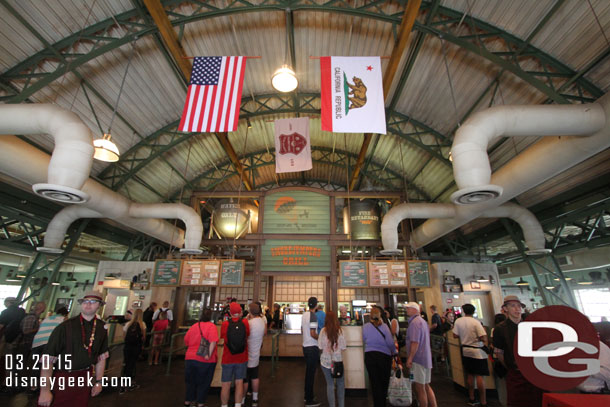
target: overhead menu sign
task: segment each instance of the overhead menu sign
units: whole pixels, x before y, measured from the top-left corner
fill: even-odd
[[[407,265],[409,276],[410,287],[430,287],[430,262],[425,260],[408,260]]]
[[[340,271],[340,286],[344,288],[364,288],[368,287],[367,261],[339,261]]]
[[[261,270],[265,272],[279,271],[282,272],[297,272],[302,271],[313,272],[318,271],[325,272],[329,272],[331,265],[330,248],[326,241],[312,240],[281,240],[267,239],[262,247]]]
[[[372,287],[406,287],[408,284],[406,269],[405,262],[380,261],[369,261],[369,285]]]
[[[220,286],[223,287],[239,286],[243,286],[245,269],[245,260],[222,260],[221,263],[221,269]]]
[[[178,286],[180,278],[180,274],[181,270],[182,262],[181,260],[157,260],[155,263],[155,267],[153,273],[153,286]]]
[[[264,202],[263,233],[294,234],[330,234],[330,198],[326,195],[308,191],[287,191],[267,194]]]
[[[217,286],[220,272],[220,260],[185,260],[183,262],[181,280],[180,285],[187,286],[199,286],[203,285],[212,286]]]

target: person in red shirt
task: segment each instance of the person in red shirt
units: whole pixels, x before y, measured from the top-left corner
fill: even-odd
[[[185,335],[184,344],[188,347],[185,356],[186,364],[185,368],[186,394],[184,405],[189,406],[194,405],[196,401],[198,407],[204,407],[209,389],[212,381],[217,361],[217,356],[216,347],[218,340],[218,334],[216,325],[211,322],[212,316],[212,310],[206,307],[202,312],[200,321],[192,326]],[[202,337],[209,341],[209,349],[207,354],[203,356],[197,354],[199,349]]]
[[[221,337],[224,341],[222,358],[221,397],[222,407],[227,407],[229,403],[231,382],[235,378],[235,407],[241,407],[243,399],[243,381],[246,377],[248,357],[247,342],[247,338],[249,334],[249,325],[247,319],[241,319],[242,313],[242,308],[238,303],[234,302],[230,304],[231,320],[223,322],[221,328]]]
[[[153,329],[153,339],[152,354],[150,364],[155,363],[153,364],[158,365],[161,351],[161,347],[165,336],[165,332],[168,328],[169,324],[169,320],[167,318],[167,314],[164,310],[163,312],[161,312],[158,320],[154,322]]]

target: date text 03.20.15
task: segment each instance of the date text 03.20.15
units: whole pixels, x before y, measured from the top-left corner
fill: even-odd
[[[23,354],[5,354],[5,365],[7,370],[17,370],[15,371],[31,370],[50,369],[55,363],[55,368],[62,370],[71,370],[72,364],[71,355],[61,355],[55,358],[44,354],[41,355],[32,353],[30,361],[24,360]],[[51,362],[55,359],[54,363]]]

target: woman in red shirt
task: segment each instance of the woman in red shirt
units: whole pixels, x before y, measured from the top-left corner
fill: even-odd
[[[166,331],[169,325],[169,321],[167,318],[167,312],[163,311],[159,314],[159,319],[154,323],[153,328],[153,340],[152,351],[151,364],[153,363],[158,366],[161,349],[165,335],[165,331]]]
[[[207,396],[213,377],[217,360],[217,355],[216,346],[219,338],[217,328],[211,321],[212,315],[212,309],[206,308],[202,310],[200,321],[189,329],[184,338],[184,344],[188,347],[185,357],[185,370],[186,392],[184,404],[187,407],[196,401],[199,407],[204,407]],[[197,354],[201,341],[202,336],[210,342],[208,354],[202,357]]]

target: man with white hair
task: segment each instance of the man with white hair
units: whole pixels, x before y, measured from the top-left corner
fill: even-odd
[[[104,302],[100,293],[96,291],[90,291],[85,294],[83,298],[78,300],[81,307],[81,313],[77,316],[69,319],[59,325],[53,330],[43,357],[49,357],[51,365],[49,369],[44,369],[45,363],[42,363],[41,376],[41,387],[38,405],[43,406],[64,407],[87,407],[90,398],[98,395],[102,389],[102,381],[106,360],[109,356],[107,335],[103,322],[97,318],[96,313]],[[56,384],[63,380],[66,385],[62,388],[49,386],[52,375],[56,380]],[[77,383],[84,380],[85,386],[69,385],[70,381]],[[88,384],[94,366],[93,387]]]
[[[437,407],[435,395],[430,385],[431,379],[432,361],[430,344],[429,329],[428,325],[420,315],[420,307],[418,303],[414,302],[409,302],[406,306],[406,310],[408,318],[408,325],[406,343],[407,356],[406,366],[410,371],[413,376],[413,385],[420,407]]]

